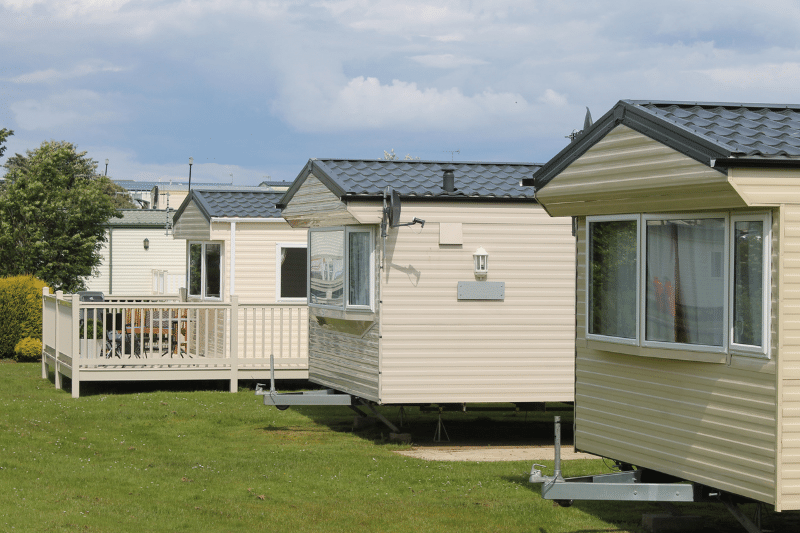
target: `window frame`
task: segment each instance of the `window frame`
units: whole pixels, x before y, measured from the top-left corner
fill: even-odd
[[[652,340],[648,340],[646,335],[647,319],[647,287],[642,285],[639,294],[640,323],[639,336],[642,347],[675,349],[704,352],[721,353],[726,353],[728,348],[726,330],[730,320],[729,315],[729,309],[728,288],[730,284],[729,271],[730,264],[726,260],[722,266],[722,291],[723,295],[722,312],[722,346]],[[641,283],[647,279],[647,264],[646,259],[647,249],[647,221],[723,219],[723,231],[722,256],[726,257],[726,251],[729,247],[728,231],[729,225],[729,216],[725,213],[666,213],[642,214],[639,220],[641,245],[639,256],[639,278]]]
[[[277,242],[275,245],[276,252],[275,261],[275,300],[279,303],[307,303],[309,299],[308,287],[309,271],[309,264],[308,252],[309,242]],[[281,263],[282,251],[285,248],[301,248],[306,250],[306,297],[282,297],[282,276]]]
[[[765,212],[755,212],[753,213],[731,213],[728,231],[728,238],[730,243],[727,261],[731,264],[729,290],[730,314],[728,338],[731,353],[737,355],[744,355],[770,358],[771,349],[772,289],[772,220],[771,213]],[[734,307],[735,273],[733,267],[735,263],[735,247],[733,243],[735,236],[735,222],[752,222],[759,221],[763,223],[762,238],[763,247],[762,257],[762,346],[747,345],[734,342],[734,330],[735,324]]]
[[[336,226],[321,228],[310,228],[308,232],[307,261],[307,302],[310,307],[348,311],[374,312],[375,296],[375,257],[376,249],[374,228],[361,226]],[[311,242],[313,233],[332,232],[341,231],[343,235],[343,284],[342,305],[335,305],[312,303],[311,298],[311,269],[312,253]],[[370,248],[367,260],[369,264],[368,287],[368,305],[358,305],[350,304],[349,299],[350,269],[349,236],[354,233],[367,233]]]
[[[585,313],[586,319],[585,330],[587,339],[611,342],[621,344],[638,345],[641,318],[640,307],[640,289],[641,277],[639,273],[640,265],[641,228],[639,215],[604,215],[587,217],[586,222],[586,256],[587,260],[586,271],[586,308]],[[636,294],[635,303],[636,307],[635,318],[635,328],[636,334],[635,338],[618,337],[593,333],[590,333],[591,310],[590,312],[591,301],[589,297],[591,293],[590,258],[590,247],[591,240],[590,223],[597,222],[621,222],[624,221],[636,221],[636,261],[635,270],[637,274],[636,281]]]
[[[682,213],[646,213],[619,215],[586,216],[585,221],[586,264],[585,269],[585,313],[584,326],[586,340],[634,346],[647,349],[660,349],[747,356],[770,359],[771,355],[772,334],[771,321],[772,289],[771,285],[772,223],[772,213],[761,211],[748,212],[742,211]],[[650,340],[646,339],[647,313],[647,290],[643,284],[647,277],[647,222],[653,220],[677,220],[723,219],[722,275],[723,293],[722,346],[704,345]],[[593,223],[636,220],[636,339],[590,333],[591,310],[591,231]],[[762,243],[762,346],[753,346],[734,343],[734,298],[735,284],[733,236],[736,222],[756,222],[763,222]]]
[[[193,298],[205,301],[224,301],[224,284],[225,274],[224,270],[225,262],[225,250],[223,241],[195,241],[188,241],[187,250],[186,282],[187,288],[187,296]],[[219,297],[206,295],[207,283],[206,249],[208,245],[219,245],[220,249],[219,270],[219,281],[220,293]],[[201,245],[201,256],[200,275],[201,281],[200,294],[191,294],[191,272],[192,268],[191,259],[191,249],[193,245]]]

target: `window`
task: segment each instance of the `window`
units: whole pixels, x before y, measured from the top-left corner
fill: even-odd
[[[189,243],[188,279],[189,295],[197,297],[213,299],[220,299],[222,294],[221,289],[222,284],[221,275],[222,245],[217,243]]]
[[[278,267],[276,269],[276,293],[278,301],[285,301],[306,300],[307,292],[307,270],[308,264],[306,243],[276,243],[276,259]]]
[[[769,289],[769,242],[770,218],[768,214],[700,215],[648,215],[628,217],[588,217],[587,222],[588,275],[587,280],[587,333],[589,338],[653,347],[767,355],[768,345],[765,333],[768,329]]]
[[[314,229],[309,232],[309,304],[328,307],[368,310],[372,308],[373,260],[373,235],[372,230],[346,227],[329,229]]]

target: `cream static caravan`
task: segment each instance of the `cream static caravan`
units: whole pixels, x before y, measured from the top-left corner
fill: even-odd
[[[284,322],[298,322],[281,340],[291,355],[301,360],[276,364],[276,377],[283,379],[307,379],[307,338],[304,326],[306,317],[306,262],[307,230],[293,228],[282,218],[276,203],[286,192],[272,182],[270,187],[220,187],[192,189],[175,214],[174,238],[185,240],[187,302],[228,302],[235,294],[242,309],[238,333],[250,343],[253,335],[269,338],[269,331],[261,332],[263,320],[247,315],[246,306],[258,304],[273,304],[284,307]],[[250,377],[261,380],[269,377],[268,366],[265,372]],[[270,356],[256,347],[256,357]],[[274,317],[274,323],[280,325],[280,317]]]
[[[671,102],[621,101],[546,165],[529,182],[537,187],[539,201],[553,217],[575,217],[577,224],[577,299],[575,422],[575,448],[772,505],[779,511],[800,509],[800,106]]]
[[[282,215],[291,226],[309,228],[309,380],[368,402],[383,404],[511,403],[569,401],[573,399],[574,271],[574,242],[570,219],[551,219],[538,204],[530,189],[519,184],[540,167],[531,164],[477,163],[378,160],[310,159],[282,200]],[[381,229],[387,187],[401,198],[400,220],[394,220],[383,238]]]

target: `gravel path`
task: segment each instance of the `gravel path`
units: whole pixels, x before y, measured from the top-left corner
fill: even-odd
[[[554,447],[550,446],[501,446],[495,447],[473,446],[419,446],[410,450],[394,452],[402,455],[425,460],[440,461],[492,462],[497,461],[523,461],[554,460]],[[561,460],[588,459],[598,459],[595,455],[574,452],[572,447],[566,446],[561,449]]]

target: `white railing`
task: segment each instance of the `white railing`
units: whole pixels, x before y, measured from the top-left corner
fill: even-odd
[[[277,377],[307,378],[308,358],[308,308],[301,304],[240,304],[235,296],[228,302],[186,302],[174,297],[132,296],[128,295],[106,297],[102,302],[83,302],[78,295],[50,294],[46,288],[43,294],[43,343],[42,376],[48,378],[51,364],[55,372],[55,385],[61,389],[61,375],[72,378],[72,397],[78,397],[80,381],[230,379],[232,393],[238,390],[238,379],[269,379],[271,358]]]

